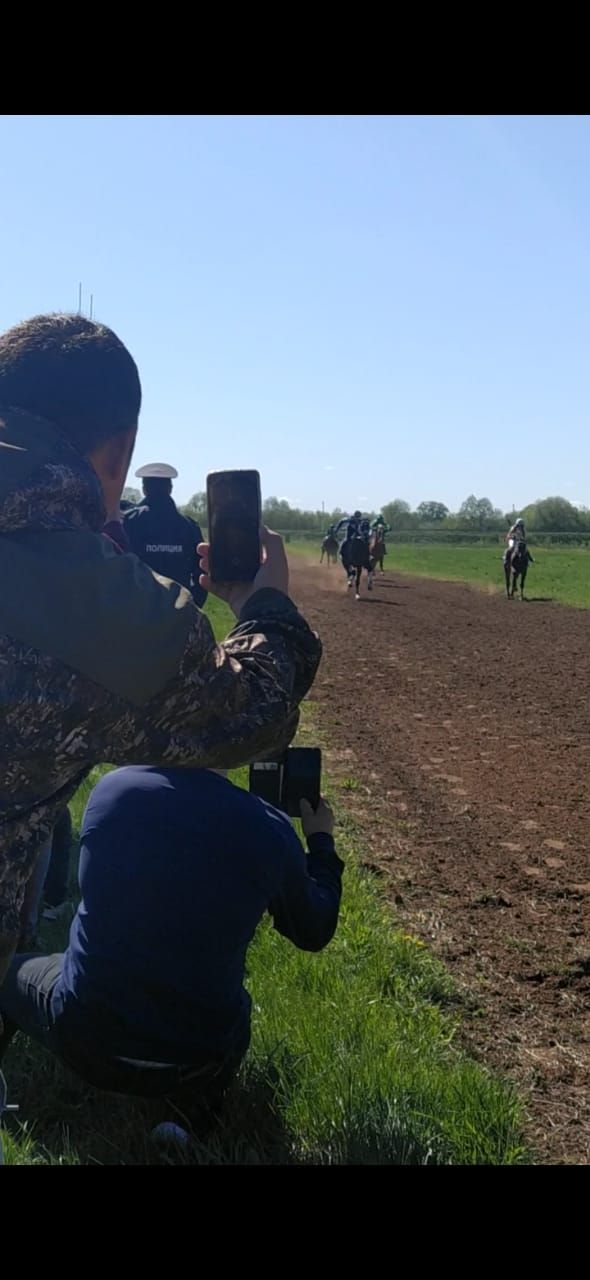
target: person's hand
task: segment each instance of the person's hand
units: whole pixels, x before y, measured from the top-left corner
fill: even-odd
[[[288,564],[282,536],[263,527],[261,534],[263,560],[253,583],[213,583],[209,576],[209,543],[200,543],[196,550],[201,562],[200,586],[205,590],[217,596],[230,605],[236,617],[238,617],[247,600],[256,592],[264,588],[272,588],[288,594],[289,584],[289,575]]]
[[[307,800],[302,799],[300,804],[302,828],[306,838],[318,833],[333,835],[335,822],[333,811],[325,798],[321,797],[316,811]]]

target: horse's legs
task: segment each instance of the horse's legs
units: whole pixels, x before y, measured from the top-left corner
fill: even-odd
[[[510,598],[510,576],[511,572],[509,563],[505,561],[504,565],[506,592],[507,598],[511,599]]]
[[[520,578],[520,595],[521,601],[524,601],[524,590],[527,573],[527,567],[526,564],[521,573]]]
[[[362,570],[362,566],[359,565],[356,569],[355,579],[355,583],[356,599],[359,600],[360,598],[360,585]]]

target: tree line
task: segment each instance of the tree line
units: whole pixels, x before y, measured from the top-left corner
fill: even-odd
[[[455,514],[444,503],[433,500],[424,500],[414,509],[403,499],[396,498],[384,504],[380,511],[395,532],[428,530],[453,531],[472,533],[505,532],[519,515],[524,518],[527,529],[534,532],[577,533],[590,532],[590,508],[575,506],[565,498],[558,496],[541,499],[520,510],[503,512],[486,497],[478,498],[472,494],[467,497]],[[321,532],[347,514],[338,507],[331,511],[305,510],[292,506],[284,499],[270,497],[263,502],[263,517],[266,524],[280,532]],[[197,492],[181,510],[196,519],[199,524],[206,527],[207,521],[205,492]],[[364,513],[372,519],[378,514],[377,510]]]

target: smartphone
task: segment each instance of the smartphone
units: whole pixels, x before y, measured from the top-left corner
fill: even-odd
[[[261,494],[259,473],[253,469],[209,472],[206,480],[208,516],[209,564],[210,579],[214,582],[251,582],[255,578],[261,563]]]
[[[285,755],[282,785],[282,798],[284,810],[291,817],[301,817],[300,803],[302,799],[308,800],[314,810],[319,806],[321,791],[321,750],[317,748],[290,748]]]
[[[301,817],[300,802],[306,798],[315,810],[320,802],[321,788],[321,750],[316,748],[289,748],[281,757],[271,761],[253,763],[250,767],[249,788],[252,793],[278,808],[291,817]]]

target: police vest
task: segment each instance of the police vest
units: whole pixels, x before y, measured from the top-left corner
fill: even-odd
[[[141,505],[127,511],[124,516],[124,526],[133,552],[156,572],[177,582],[191,590],[195,587],[197,568],[196,546],[202,539],[200,528],[194,521],[179,512],[172,498],[167,495],[161,499],[144,501]]]

